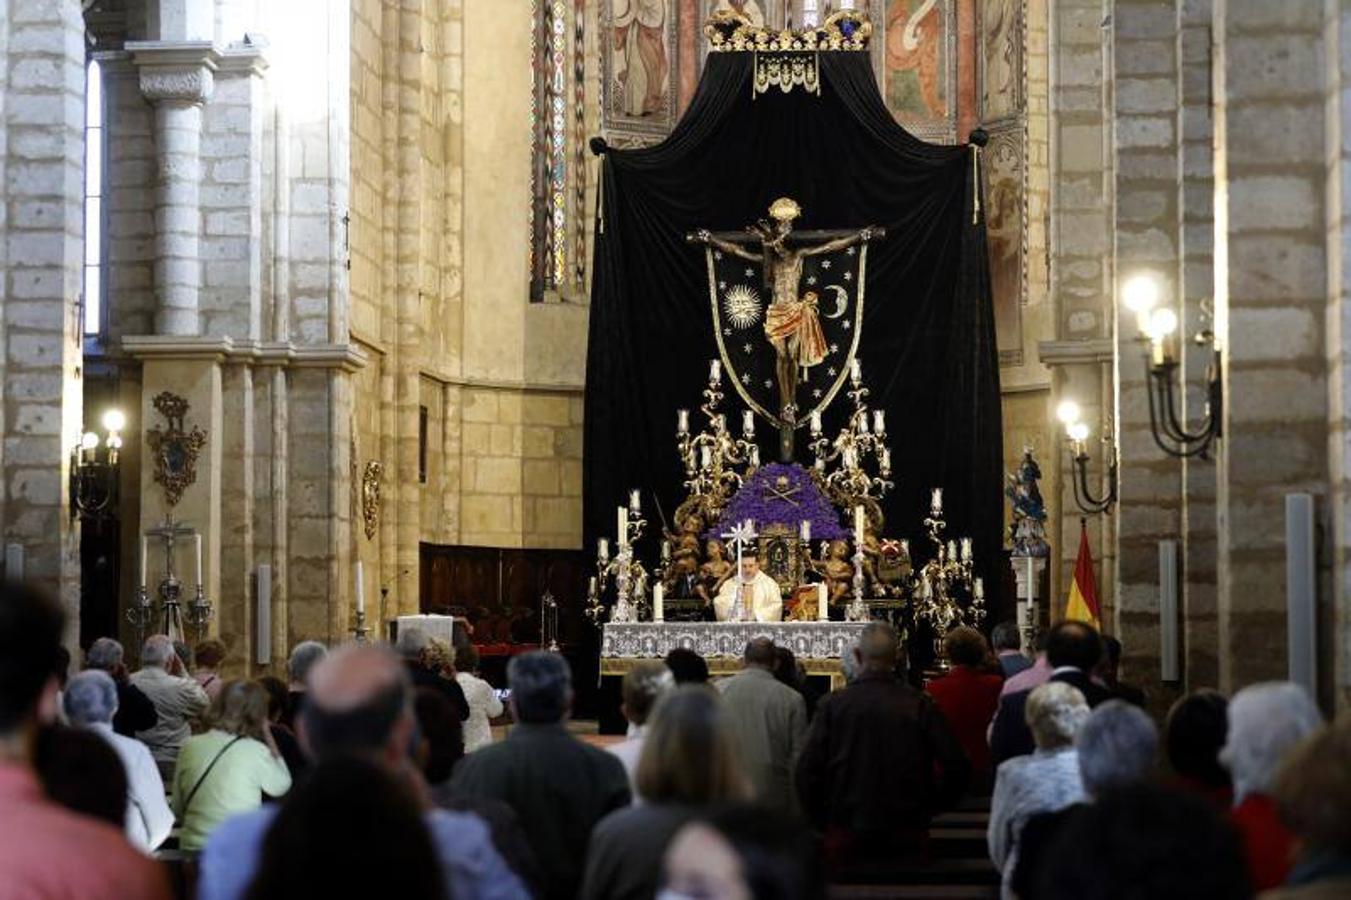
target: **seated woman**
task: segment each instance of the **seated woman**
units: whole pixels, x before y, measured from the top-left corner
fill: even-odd
[[[193,853],[201,849],[214,828],[230,816],[259,807],[265,795],[276,798],[285,794],[291,786],[291,776],[268,729],[268,694],[256,682],[237,680],[226,683],[206,714],[207,732],[187,739],[179,755],[173,785],[173,809],[181,824],[180,847]]]

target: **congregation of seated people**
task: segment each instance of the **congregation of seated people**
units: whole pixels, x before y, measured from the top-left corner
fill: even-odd
[[[303,897],[787,900],[874,896],[937,864],[936,836],[950,810],[987,810],[988,894],[1008,898],[1262,898],[1298,900],[1351,896],[1351,718],[1326,723],[1310,695],[1292,683],[1253,684],[1228,697],[1209,689],[1181,696],[1160,722],[1149,716],[1143,693],[1118,679],[1122,647],[1083,621],[1058,622],[1029,658],[1012,622],[983,633],[960,626],[943,637],[943,666],[926,676],[910,670],[897,631],[882,622],[867,625],[844,655],[845,685],[829,693],[807,677],[789,650],[761,637],[747,643],[739,672],[721,679],[690,649],[636,665],[622,679],[623,740],[605,741],[573,725],[574,673],[563,655],[540,651],[514,656],[507,667],[507,702],[477,673],[477,652],[448,647],[418,628],[403,629],[394,645],[297,643],[282,678],[232,679],[225,645],[211,639],[190,650],[159,634],[145,640],[132,673],[123,646],[108,637],[94,642],[74,666],[61,644],[68,625],[58,604],[26,586],[7,584],[0,597],[0,897],[240,900]]]

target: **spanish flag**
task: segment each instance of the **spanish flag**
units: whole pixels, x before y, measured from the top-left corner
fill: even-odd
[[[1073,580],[1065,612],[1065,618],[1087,622],[1101,631],[1100,614],[1100,603],[1094,574],[1093,563],[1086,525],[1086,520],[1081,519],[1081,537]]]

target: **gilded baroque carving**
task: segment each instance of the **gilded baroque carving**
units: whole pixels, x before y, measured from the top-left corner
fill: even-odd
[[[154,481],[164,487],[166,504],[171,508],[178,503],[185,489],[196,481],[195,463],[208,438],[206,432],[194,425],[190,431],[184,430],[184,418],[191,404],[184,398],[166,391],[154,397],[152,404],[168,422],[167,430],[156,427],[147,431],[146,438],[154,459]]]
[[[364,532],[368,540],[373,540],[378,529],[380,504],[380,479],[383,469],[382,463],[371,459],[365,465],[361,480],[361,510]]]

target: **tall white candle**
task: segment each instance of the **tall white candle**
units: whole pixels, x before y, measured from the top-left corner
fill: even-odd
[[[932,489],[931,496],[931,513],[935,516],[941,515],[943,508],[943,490],[940,486]]]
[[[596,597],[598,593],[598,584],[596,576],[591,576],[589,580],[589,588],[588,597]]]
[[[826,583],[817,583],[817,604],[818,606],[817,617],[819,621],[826,621],[829,619],[828,600],[828,591]]]
[[[635,488],[630,491],[629,508],[636,516],[641,510],[641,493],[640,489]]]
[[[754,413],[750,410],[743,411],[742,426],[743,433],[748,437],[753,435],[755,430],[754,419]]]
[[[720,361],[715,359],[710,362],[709,377],[710,381],[714,384],[720,383],[721,377],[721,370]]]
[[[753,444],[750,449],[749,458],[749,463],[752,468],[758,468],[760,465],[760,458],[759,447]]]
[[[881,435],[885,433],[885,424],[884,411],[880,410],[875,410],[873,416],[873,429],[876,434]]]
[[[147,569],[147,561],[148,541],[143,535],[140,542],[140,582],[141,587],[146,587]]]
[[[851,380],[856,386],[861,382],[861,362],[856,358],[851,360],[850,365],[850,374]]]
[[[810,430],[813,435],[819,435],[822,430],[822,422],[821,413],[817,410],[813,410],[810,415]]]
[[[864,509],[862,505],[857,505],[854,509],[854,528],[856,540],[861,541],[863,540],[865,529]]]
[[[955,561],[958,559],[958,549],[955,540],[950,539],[947,544],[947,559]]]
[[[805,519],[800,522],[800,539],[805,543],[811,540],[811,521]]]
[[[1030,605],[1034,603],[1037,597],[1037,586],[1035,583],[1035,571],[1034,558],[1029,555],[1026,559],[1027,585],[1027,597]]]
[[[972,558],[972,539],[969,537],[963,537],[960,544],[961,558],[962,562],[969,562]]]
[[[364,586],[364,566],[362,561],[358,560],[355,564],[355,605],[356,611],[364,615],[365,611]]]
[[[664,540],[661,544],[661,557],[663,561],[669,560],[671,555],[671,546],[670,541]]]
[[[653,621],[658,622],[664,621],[664,586],[659,582],[654,586],[653,593]]]
[[[689,411],[686,409],[679,409],[677,417],[677,431],[679,435],[686,435],[689,430]]]
[[[626,546],[628,542],[628,509],[622,505],[617,508],[617,536],[620,547]]]
[[[711,465],[711,452],[709,447],[705,445],[706,446],[701,446],[700,451],[701,468],[708,469]]]
[[[597,543],[597,554],[599,559],[603,562],[608,561],[610,556],[610,550],[608,538],[600,537]]]
[[[203,560],[202,557],[202,536],[196,533],[194,536],[195,549],[196,585],[202,585]]]

